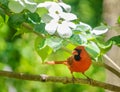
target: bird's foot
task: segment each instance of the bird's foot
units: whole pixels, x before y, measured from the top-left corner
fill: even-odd
[[[92,79],[89,77],[87,77],[87,81],[88,79],[90,86],[92,83]]]
[[[72,83],[74,84],[76,79],[73,75],[72,78]]]
[[[83,73],[82,73],[87,79],[88,80],[90,85],[92,84],[92,79]]]

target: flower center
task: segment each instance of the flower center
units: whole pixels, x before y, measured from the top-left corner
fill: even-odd
[[[62,18],[60,18],[58,22],[59,24],[63,24],[61,23],[65,20]]]
[[[59,14],[59,12],[57,11],[54,12],[57,14]]]

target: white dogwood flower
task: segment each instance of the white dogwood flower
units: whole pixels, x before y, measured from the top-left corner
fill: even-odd
[[[58,34],[63,38],[69,38],[72,34],[72,29],[70,28],[74,28],[77,26],[75,24],[69,21],[63,20],[64,19],[60,19],[58,20],[54,19],[52,20],[48,23],[46,24],[45,28],[48,33],[52,35],[57,31]]]
[[[76,25],[72,22],[70,21],[77,19],[77,16],[71,13],[65,12],[63,10],[64,7],[64,10],[70,9],[69,5],[63,3],[49,2],[44,2],[46,3],[42,3],[37,6],[39,7],[43,7],[47,8],[49,13],[47,14],[51,17],[53,18],[47,23],[46,24],[45,29],[48,33],[52,35],[57,32],[58,33],[60,37],[65,38],[69,38],[72,34],[72,29],[76,28]]]
[[[61,8],[56,8],[58,7],[54,8],[56,7],[51,7],[50,13],[48,15],[52,17],[53,18],[50,22],[46,24],[45,28],[48,33],[52,35],[53,34],[57,31],[57,32],[61,37],[65,38],[69,38],[72,34],[72,29],[76,28],[76,25],[72,22],[70,21],[77,19],[76,15],[72,14],[73,13],[68,13],[62,12]]]
[[[63,8],[66,12],[70,12],[71,10],[71,6],[68,5],[62,2],[57,2],[59,3],[47,1],[46,2],[38,4],[37,8],[38,7],[39,8],[40,7],[44,7],[48,9],[49,11],[49,8],[53,7],[53,6],[57,5]]]

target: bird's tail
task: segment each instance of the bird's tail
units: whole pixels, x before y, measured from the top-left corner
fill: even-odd
[[[60,64],[65,64],[66,66],[67,62],[68,61],[47,61],[49,62],[45,62],[45,64],[51,64],[49,65]]]

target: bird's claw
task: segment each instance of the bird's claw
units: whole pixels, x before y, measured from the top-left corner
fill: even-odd
[[[92,83],[92,79],[88,77],[87,76],[87,81],[88,79],[90,86]]]
[[[72,82],[75,83],[76,78],[73,76],[72,78]]]

